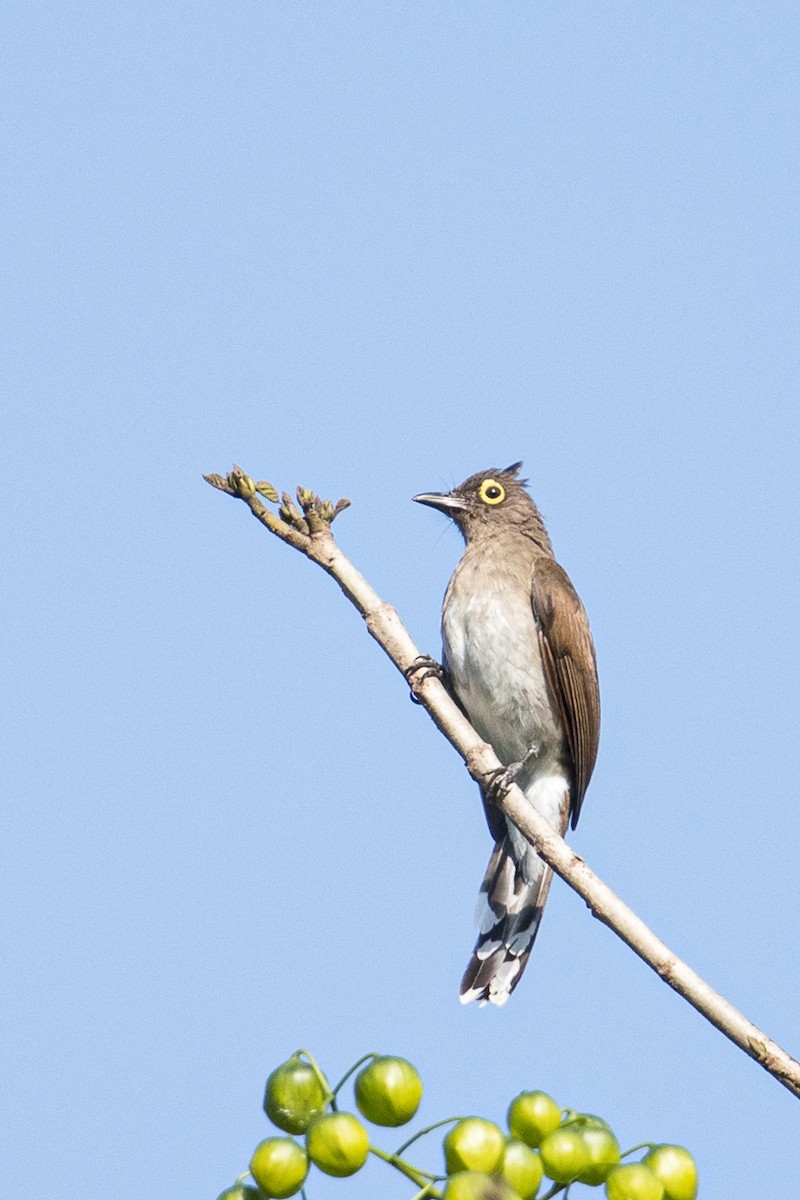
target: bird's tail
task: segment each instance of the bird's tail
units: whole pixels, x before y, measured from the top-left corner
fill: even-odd
[[[528,848],[524,875],[516,860],[510,837],[506,836],[496,843],[481,886],[476,911],[479,935],[460,987],[461,1002],[466,1004],[476,999],[480,1006],[490,1002],[501,1007],[506,1002],[522,976],[534,943],[552,880],[552,870]]]

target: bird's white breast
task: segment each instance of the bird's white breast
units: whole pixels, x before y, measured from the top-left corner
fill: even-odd
[[[442,630],[445,655],[454,688],[478,733],[491,743],[503,763],[521,761],[535,746],[538,751],[538,770],[544,770],[563,760],[563,735],[557,719],[553,714],[544,674],[529,590],[517,574],[503,572],[501,565],[491,560],[473,563],[468,553],[459,565],[448,588],[442,615]]]

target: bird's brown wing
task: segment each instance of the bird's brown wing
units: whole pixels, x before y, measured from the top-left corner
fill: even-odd
[[[560,716],[571,755],[574,785],[571,800],[572,828],[576,826],[585,792],[594,767],[599,742],[600,704],[594,647],[585,610],[566,573],[555,560],[544,556],[536,560],[532,574],[532,605],[547,684],[554,707]]]

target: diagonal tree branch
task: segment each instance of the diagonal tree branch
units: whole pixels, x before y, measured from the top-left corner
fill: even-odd
[[[429,662],[419,651],[393,608],[381,598],[337,546],[330,527],[333,519],[350,501],[326,502],[307,489],[297,488],[297,506],[285,491],[279,501],[277,490],[269,483],[256,483],[237,466],[227,476],[211,475],[203,476],[210,485],[243,501],[266,528],[323,568],[338,584],[363,617],[369,631],[402,674],[409,680],[413,693],[463,759],[471,777],[484,787],[501,764],[491,747],[479,737],[435,674],[425,669]],[[498,804],[558,875],[583,898],[595,917],[608,926],[677,993],[789,1090],[800,1098],[800,1064],[749,1020],[672,952],[614,892],[608,887],[526,801],[518,786],[512,784]],[[265,506],[261,496],[279,505],[277,515]]]

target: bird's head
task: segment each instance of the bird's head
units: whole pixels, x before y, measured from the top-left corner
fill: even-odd
[[[517,462],[503,469],[494,468],[474,474],[448,493],[424,493],[413,497],[414,501],[437,509],[452,518],[462,533],[467,543],[517,528],[535,537],[545,548],[550,549],[550,544],[537,508],[525,487],[527,481],[518,476],[523,463]]]

